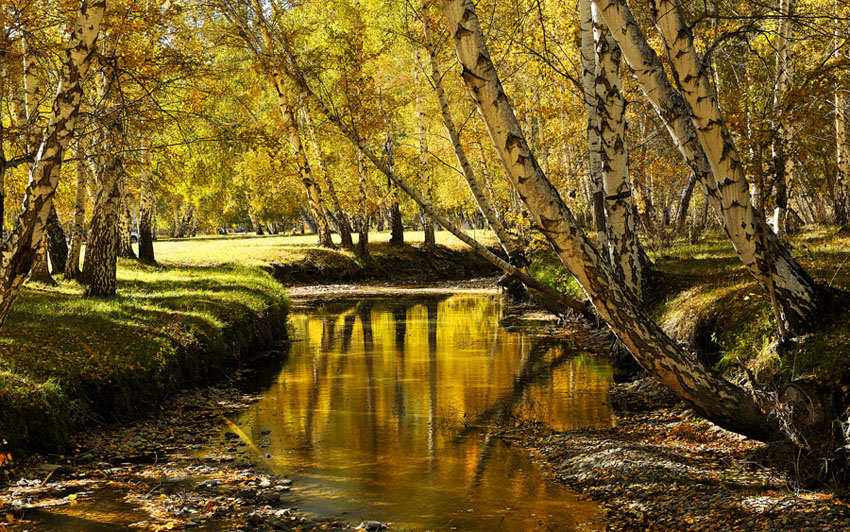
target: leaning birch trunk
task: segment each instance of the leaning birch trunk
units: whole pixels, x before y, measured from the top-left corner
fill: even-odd
[[[282,80],[281,72],[273,68],[269,77],[277,97],[279,108],[298,166],[300,179],[306,190],[309,207],[312,215],[316,221],[319,244],[323,247],[334,248],[329,224],[325,215],[326,211],[319,186],[314,180],[291,104],[288,99],[281,84]],[[273,42],[263,15],[263,8],[259,0],[253,0],[252,4],[257,15],[262,38],[261,48],[260,52],[267,56],[272,56]],[[253,42],[248,45],[253,49]]]
[[[582,86],[587,125],[586,129],[588,141],[588,179],[590,187],[592,200],[591,211],[600,249],[608,249],[608,242],[605,215],[605,203],[602,176],[602,162],[599,117],[597,113],[596,74],[596,58],[593,17],[592,13],[591,0],[579,0],[580,17]]]
[[[68,280],[75,280],[79,278],[80,272],[79,264],[83,237],[87,198],[87,185],[89,180],[88,169],[88,165],[84,160],[82,150],[77,149],[76,158],[76,189],[73,220],[73,225],[71,233],[71,243],[67,260],[65,266],[64,277]]]
[[[705,74],[694,51],[690,34],[682,24],[675,24],[683,33],[669,33],[682,38],[676,44],[678,52],[667,52],[675,58],[677,77],[693,105],[694,120],[690,118],[692,111],[670,82],[659,59],[647,42],[624,0],[594,0],[645,94],[655,108],[680,152],[705,188],[706,195],[741,261],[766,292],[775,294],[780,311],[777,317],[791,333],[798,334],[813,329],[820,303],[817,286],[764,223],[760,215],[752,206],[750,192],[737,153],[721,118]],[[678,10],[668,2],[657,8],[666,22],[673,18],[681,19]],[[684,62],[690,63],[691,68],[685,69]]]
[[[149,150],[143,144],[142,149],[141,186],[140,189],[138,255],[139,260],[144,263],[153,265],[156,264],[153,242],[153,235],[154,231],[153,220],[153,209],[155,198],[153,194],[152,179],[152,174]]]
[[[349,218],[342,208],[332,179],[328,171],[324,153],[321,148],[315,129],[309,109],[305,107],[303,111],[304,120],[314,149],[314,154],[316,158],[320,175],[324,178],[327,189],[335,214],[336,223],[340,236],[341,246],[347,250],[353,250],[354,248]]]
[[[598,17],[594,6],[594,38],[596,46],[595,62],[596,66],[595,93],[597,105],[596,112],[599,130],[598,138],[601,148],[602,178],[605,195],[605,218],[607,233],[607,249],[612,267],[622,278],[626,287],[640,302],[643,296],[647,265],[642,262],[643,254],[637,237],[635,215],[629,176],[625,114],[625,101],[621,93],[620,66],[621,54],[617,45],[604,23]],[[606,249],[600,245],[601,251]]]
[[[587,293],[599,313],[642,366],[704,416],[723,427],[764,441],[785,440],[776,422],[762,412],[748,392],[726,381],[701,365],[694,355],[686,351],[669,337],[640,308],[638,304],[620,285],[616,277],[580,229],[575,219],[555,189],[542,172],[526,141],[493,65],[471,0],[441,0],[463,71],[462,77],[473,96],[512,184],[516,188],[536,223],[564,264]]]
[[[776,43],[776,74],[773,105],[773,114],[778,120],[777,131],[774,136],[771,148],[773,153],[775,204],[773,223],[773,231],[780,237],[786,237],[786,216],[788,201],[788,191],[793,178],[794,162],[792,152],[793,131],[789,122],[786,100],[792,80],[792,23],[791,18],[793,10],[792,0],[779,0],[779,18]]]
[[[427,203],[432,203],[432,181],[433,173],[429,163],[428,154],[427,131],[426,133],[424,106],[420,100],[419,81],[419,71],[421,64],[418,48],[414,45],[413,57],[414,61],[414,80],[419,148],[419,163],[418,170],[424,198]],[[436,245],[434,222],[430,215],[423,211],[424,227],[424,239],[423,245],[427,247]],[[427,23],[427,18],[423,18],[423,23]]]
[[[437,51],[432,32],[430,16],[428,9],[428,0],[424,0],[422,7],[422,13],[424,32],[424,44],[429,55],[431,70],[431,80],[439,103],[442,119],[462,171],[462,174],[481,213],[496,236],[501,246],[507,255],[510,263],[520,269],[525,269],[528,264],[522,244],[509,233],[492,204],[485,194],[482,188],[461,142],[457,127],[451,114],[445,90],[442,81],[443,75],[437,60]]]
[[[53,101],[50,120],[44,132],[42,143],[30,172],[21,212],[10,237],[0,249],[0,325],[4,323],[27,275],[42,237],[60,175],[59,169],[65,152],[72,138],[82,98],[82,80],[88,70],[105,8],[105,0],[83,0],[77,15],[59,75],[57,94]]]

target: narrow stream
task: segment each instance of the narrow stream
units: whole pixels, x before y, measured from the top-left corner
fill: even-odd
[[[392,530],[435,531],[563,531],[596,529],[597,506],[548,481],[524,450],[488,436],[487,426],[535,419],[560,429],[612,425],[614,417],[605,397],[612,378],[608,363],[529,332],[510,332],[499,325],[500,302],[482,294],[437,297],[405,297],[336,302],[291,315],[292,347],[286,364],[263,391],[264,398],[233,420],[268,456],[268,467],[294,480],[296,505],[303,511],[353,522],[375,520],[392,524]]]

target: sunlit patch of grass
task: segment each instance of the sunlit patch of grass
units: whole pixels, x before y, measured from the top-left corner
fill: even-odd
[[[317,248],[316,236],[311,234],[293,236],[271,235],[261,236],[240,234],[236,235],[206,236],[187,239],[161,239],[154,244],[158,260],[167,265],[215,265],[229,263],[252,265],[262,265],[274,263],[287,264],[308,261],[314,261],[318,258],[323,262],[342,262],[354,260],[354,255],[341,249],[331,250]],[[447,231],[437,231],[435,237],[438,245],[459,249],[467,246]],[[379,253],[384,252],[391,246],[382,245],[389,241],[390,235],[389,231],[369,233],[370,244]],[[491,231],[466,231],[485,245],[493,245],[495,241]],[[424,233],[416,231],[406,231],[405,236],[405,243],[417,245],[424,241]],[[338,236],[334,235],[335,243],[339,243]]]
[[[78,419],[91,413],[83,405],[89,402],[114,400],[117,395],[136,394],[140,402],[153,401],[164,391],[180,385],[188,374],[201,375],[223,367],[227,361],[228,351],[225,335],[228,326],[272,311],[283,316],[287,302],[283,287],[259,268],[237,265],[182,267],[153,267],[122,260],[118,269],[119,288],[116,297],[104,299],[85,298],[79,284],[61,281],[57,288],[27,285],[0,333],[0,436],[10,441],[42,446],[59,440]],[[203,350],[205,367],[187,367],[186,353],[192,350]],[[52,434],[40,433],[39,424],[50,429]]]

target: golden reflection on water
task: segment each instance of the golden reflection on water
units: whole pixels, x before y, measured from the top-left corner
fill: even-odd
[[[394,522],[393,530],[470,530],[483,531],[570,530],[595,518],[596,505],[578,500],[571,492],[545,481],[526,453],[486,434],[489,423],[513,423],[521,419],[535,419],[559,428],[611,425],[614,418],[605,398],[612,374],[608,364],[533,335],[506,331],[498,325],[500,304],[485,296],[458,295],[446,298],[369,299],[338,303],[290,316],[292,344],[288,362],[264,393],[266,397],[235,421],[268,452],[277,471],[290,472],[298,489],[300,509],[322,515],[339,515],[352,522],[364,519]]]

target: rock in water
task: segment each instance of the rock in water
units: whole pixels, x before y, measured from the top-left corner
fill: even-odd
[[[375,521],[363,521],[355,528],[358,530],[363,530],[373,532],[384,530],[388,528],[385,524]]]

